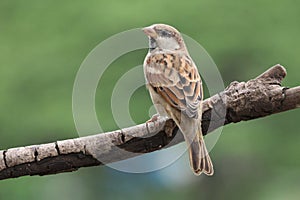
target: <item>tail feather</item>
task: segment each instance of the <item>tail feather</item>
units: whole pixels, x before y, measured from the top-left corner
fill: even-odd
[[[189,147],[189,155],[190,165],[195,175],[199,175],[203,172],[205,174],[210,176],[213,175],[214,171],[212,162],[209,155],[203,138],[201,126],[201,119],[192,119],[185,115],[182,115],[178,112],[174,111],[169,113],[171,117],[179,127],[184,136],[186,142]]]
[[[195,175],[199,175],[203,172],[205,174],[210,176],[213,175],[214,171],[212,162],[206,148],[202,135],[200,137],[196,137],[191,143],[189,149],[189,153],[190,163],[192,170],[193,170]]]

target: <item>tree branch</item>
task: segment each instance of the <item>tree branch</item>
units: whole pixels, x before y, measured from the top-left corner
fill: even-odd
[[[52,143],[13,148],[6,150],[0,151],[0,180],[28,175],[44,175],[60,173],[70,171],[74,171],[81,167],[100,165],[122,160],[171,146],[183,141],[183,134],[176,134],[178,129],[172,120],[166,120],[160,119],[154,123],[143,124],[121,130],[84,137],[54,142]],[[281,82],[286,75],[285,69],[280,65],[276,65],[265,72],[256,78],[247,82],[233,82],[223,91],[205,100],[203,104],[203,115],[202,123],[203,133],[206,134],[225,124],[234,123],[258,118],[296,108],[300,106],[300,86],[289,89],[285,87],[281,87]]]

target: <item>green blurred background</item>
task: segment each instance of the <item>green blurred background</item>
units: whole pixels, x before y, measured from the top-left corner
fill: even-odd
[[[161,1],[157,0],[147,1],[76,1],[0,0],[0,149],[48,142],[77,137],[72,115],[72,90],[75,77],[80,65],[90,51],[99,43],[112,35],[132,28],[141,27],[160,22],[171,24],[200,43],[209,53],[219,68],[226,85],[235,80],[240,81],[247,80],[255,77],[278,62],[287,68],[288,74],[283,84],[290,87],[299,85],[300,46],[299,1],[292,0],[282,1],[277,0],[229,1],[206,0],[180,1]],[[193,177],[187,166],[185,157],[161,171],[144,174],[130,174],[116,171],[107,167],[97,167],[81,169],[76,172],[40,177],[26,177],[0,181],[0,199],[161,199],[300,199],[300,161],[299,146],[300,138],[298,121],[300,114],[300,110],[294,110],[265,118],[226,126],[223,133],[211,154],[216,170],[214,177]],[[143,50],[123,57],[116,61],[106,73],[103,86],[97,90],[103,95],[96,94],[98,116],[106,131],[117,129],[111,114],[109,98],[113,87],[109,82],[110,78],[114,80],[132,67],[142,63],[147,50]],[[132,116],[138,124],[148,120],[148,110],[151,103],[145,88],[141,88],[134,95],[131,108]]]

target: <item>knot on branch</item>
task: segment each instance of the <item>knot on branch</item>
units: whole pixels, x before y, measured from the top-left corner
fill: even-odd
[[[281,85],[282,80],[284,79],[287,73],[285,68],[279,64],[277,64],[256,78],[255,80],[265,82],[263,83],[277,85]]]
[[[278,64],[277,64],[256,78],[247,82],[236,82],[231,83],[229,87],[226,88],[225,93],[227,101],[226,105],[227,109],[227,114],[226,119],[232,122],[238,122],[242,120],[247,120],[268,115],[276,111],[281,109],[282,103],[285,96],[284,93],[284,89],[281,85],[282,79],[286,76],[286,72],[285,68]]]

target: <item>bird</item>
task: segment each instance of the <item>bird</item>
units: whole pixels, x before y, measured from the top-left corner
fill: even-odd
[[[144,61],[143,65],[146,82],[146,86],[149,91],[151,99],[158,113],[158,116],[170,118],[174,121],[181,131],[188,146],[188,151],[191,169],[195,175],[199,175],[203,173],[209,176],[214,174],[213,164],[207,150],[204,140],[201,126],[202,110],[203,94],[202,81],[197,68],[188,51],[184,41],[179,31],[170,25],[164,24],[154,24],[141,29],[148,36],[149,42],[149,49]]]

